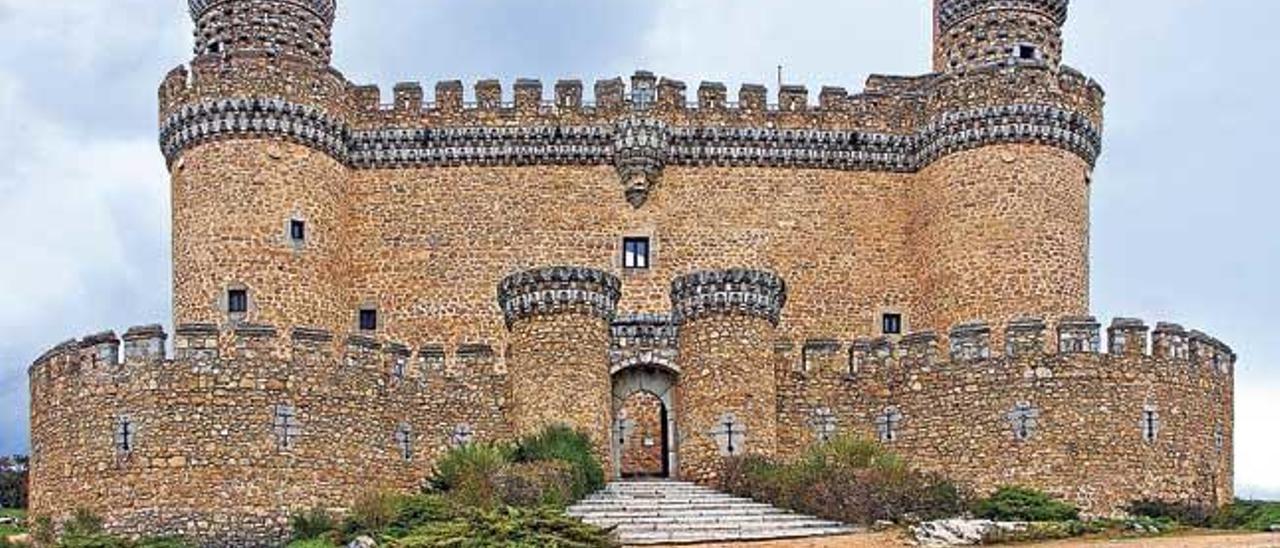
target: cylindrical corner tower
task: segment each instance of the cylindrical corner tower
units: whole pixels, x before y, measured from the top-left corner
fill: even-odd
[[[620,281],[615,276],[598,270],[574,267],[550,267],[513,274],[502,281],[498,290],[498,300],[510,332],[507,366],[510,386],[510,422],[515,435],[531,434],[547,426],[564,425],[588,433],[603,462],[608,462],[611,403],[611,381],[608,357],[610,335],[609,324],[614,316],[621,293]]]
[[[944,72],[1006,62],[1046,63],[1055,67],[1062,61],[1062,48],[1061,29],[1067,18],[1068,0],[935,0],[934,37],[934,72]]]
[[[273,55],[288,55],[306,59],[328,66],[332,53],[331,34],[336,8],[336,0],[189,0],[190,11],[195,24],[195,56],[218,55],[232,52],[257,51]]]
[[[674,280],[671,291],[672,310],[681,325],[678,338],[680,362],[682,372],[678,395],[677,430],[680,436],[678,453],[682,478],[707,483],[717,479],[724,458],[746,454],[774,455],[777,444],[777,388],[772,363],[772,345],[775,329],[786,300],[786,289],[782,278],[769,272],[735,269],[694,273]]]
[[[936,68],[947,75],[937,78],[926,101],[928,117],[909,228],[916,257],[918,296],[914,326],[941,331],[962,322],[1027,316],[1058,317],[1088,314],[1089,197],[1093,165],[1101,151],[1103,90],[1078,72],[1061,66],[1061,27],[1066,19],[1068,0],[936,0]]]
[[[196,54],[189,76],[184,69],[175,70],[160,88],[161,146],[171,171],[172,191],[175,324],[210,323],[221,325],[248,322],[288,326],[305,325],[343,332],[353,329],[357,314],[347,293],[344,224],[347,195],[345,81],[328,67],[335,0],[190,0],[191,14],[196,23]]]

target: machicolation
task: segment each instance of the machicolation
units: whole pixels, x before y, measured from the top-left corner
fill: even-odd
[[[1233,381],[1236,356],[1226,344],[1176,325],[1118,318],[1104,328],[1089,312],[1089,186],[1102,147],[1103,93],[1099,84],[1062,63],[1068,0],[935,0],[933,73],[909,77],[871,76],[862,91],[743,85],[734,98],[722,83],[687,84],[640,70],[628,80],[538,82],[478,81],[468,102],[461,82],[396,84],[386,105],[379,88],[350,82],[331,65],[334,0],[190,0],[196,31],[194,60],[170,72],[159,88],[159,144],[170,170],[173,201],[173,339],[158,325],[98,334],[57,345],[31,366],[32,515],[64,519],[81,507],[102,515],[111,532],[182,534],[209,546],[272,545],[285,537],[291,512],[314,507],[342,508],[368,489],[416,490],[449,446],[515,437],[560,422],[588,432],[613,476],[663,476],[713,483],[727,455],[789,455],[847,432],[880,441],[912,461],[983,493],[1008,483],[1037,487],[1105,516],[1140,498],[1218,505],[1232,500]]]

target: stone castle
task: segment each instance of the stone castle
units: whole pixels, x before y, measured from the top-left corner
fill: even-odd
[[[918,77],[871,76],[860,93],[824,86],[814,102],[805,87],[743,85],[733,101],[724,85],[706,81],[696,87],[648,73],[598,82],[588,98],[582,82],[518,80],[510,92],[494,81],[436,84],[431,101],[419,83],[397,83],[387,105],[378,87],[353,84],[329,64],[336,0],[189,0],[196,28],[194,60],[168,74],[159,90],[160,145],[172,175],[174,340],[157,325],[95,335],[58,345],[31,366],[32,513],[60,518],[86,507],[118,532],[184,534],[214,544],[256,544],[283,536],[291,511],[319,506],[340,507],[368,489],[416,489],[436,457],[455,444],[512,438],[550,424],[567,424],[591,434],[614,477],[661,476],[713,483],[725,456],[753,453],[786,457],[839,434],[860,434],[981,492],[1006,484],[1033,485],[1104,515],[1143,497],[1217,505],[1232,500],[1233,351],[1210,336],[1174,325],[1117,318],[1105,332],[1088,311],[1089,194],[1101,142],[1103,90],[1061,61],[1068,0],[935,0],[933,72]]]

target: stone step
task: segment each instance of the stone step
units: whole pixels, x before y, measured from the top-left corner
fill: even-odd
[[[638,516],[623,514],[608,517],[594,516],[582,516],[583,521],[602,526],[664,524],[687,525],[714,524],[724,523],[735,524],[758,523],[789,523],[809,521],[813,519],[802,515],[786,513],[773,513],[769,514],[754,514],[728,515],[718,514],[696,515],[668,515]]]
[[[774,508],[753,509],[741,509],[714,511],[681,510],[677,511],[661,511],[657,510],[640,512],[633,511],[629,512],[623,511],[611,512],[607,511],[585,512],[571,509],[568,515],[585,519],[624,519],[628,517],[640,517],[644,518],[657,517],[689,518],[706,517],[734,517],[761,516],[787,514],[785,510]]]
[[[746,501],[745,497],[736,497],[731,494],[725,493],[669,493],[647,494],[632,494],[596,493],[590,496],[585,498],[585,501],[618,501],[618,499],[635,499],[635,501],[653,501],[653,499],[663,499],[663,501],[669,501],[669,499],[679,499],[683,498],[696,499],[700,501],[723,501],[723,499],[739,499],[739,501]]]
[[[652,506],[674,507],[681,506],[715,506],[719,507],[738,506],[763,506],[760,503],[743,498],[668,498],[664,499],[644,498],[592,498],[578,503],[582,507],[603,507],[608,506],[617,507],[640,508]]]
[[[647,524],[625,523],[618,524],[614,530],[626,533],[658,531],[669,531],[673,532],[688,531],[746,531],[782,529],[808,529],[834,527],[840,527],[840,524],[817,519],[804,519],[800,520],[748,522],[674,523],[663,523]]]
[[[768,509],[773,507],[759,503],[715,503],[711,502],[703,503],[655,504],[640,504],[621,502],[602,503],[597,502],[588,504],[575,505],[573,509],[584,512],[596,511],[609,512],[633,512],[690,510],[708,512],[738,509]]]
[[[614,483],[570,508],[567,513],[588,523],[604,527],[613,527],[618,539],[625,544],[643,544],[762,540],[780,538],[797,538],[854,533],[856,529],[833,522],[795,513],[690,483],[669,481],[637,481]]]
[[[745,531],[711,531],[707,532],[689,531],[672,531],[635,533],[621,537],[622,542],[627,545],[668,544],[744,541],[757,541],[779,539],[816,537],[853,534],[857,532],[854,528],[840,528],[784,529]]]

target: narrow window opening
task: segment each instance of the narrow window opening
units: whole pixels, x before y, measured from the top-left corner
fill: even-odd
[[[120,453],[129,453],[133,451],[136,441],[136,427],[129,417],[120,417],[117,421],[116,428],[114,434],[116,451]]]
[[[392,376],[396,381],[401,382],[405,380],[407,373],[407,360],[402,357],[397,357],[392,368]]]
[[[302,220],[293,219],[295,220],[290,220],[289,229],[290,238],[296,243],[304,242],[306,238],[306,222]]]
[[[376,309],[361,309],[359,312],[358,322],[360,331],[376,331],[378,327],[378,314]]]
[[[248,294],[246,289],[230,289],[227,293],[227,309],[230,314],[245,314],[248,310]]]
[[[635,237],[633,238],[625,238],[623,245],[623,267],[627,269],[646,269],[650,268],[650,239],[643,237]]]
[[[888,407],[875,419],[880,441],[887,443],[896,441],[899,436],[899,432],[900,425],[904,417],[900,411],[894,407]]]
[[[395,441],[403,460],[408,461],[412,461],[414,456],[413,439],[413,435],[411,427],[406,424],[401,424],[397,429],[395,435]]]
[[[1018,47],[1018,55],[1020,59],[1027,60],[1035,60],[1037,57],[1037,50],[1034,46],[1026,45],[1022,45]]]
[[[1143,411],[1143,418],[1142,423],[1144,440],[1149,443],[1154,442],[1157,436],[1159,426],[1158,421],[1158,416],[1156,410],[1149,408]]]
[[[882,333],[885,335],[898,335],[902,334],[903,326],[903,318],[901,314],[895,313],[885,313],[882,318]]]

